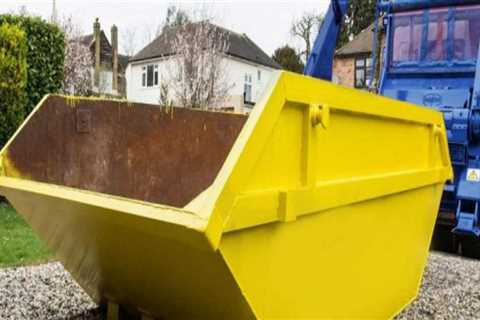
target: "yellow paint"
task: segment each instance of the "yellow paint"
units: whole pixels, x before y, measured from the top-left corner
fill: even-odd
[[[175,208],[8,177],[0,177],[0,190],[49,245],[81,285],[98,301],[103,297],[165,319],[390,319],[415,298],[427,258],[429,245],[444,184],[452,175],[442,115],[434,111],[290,73],[278,73],[263,98],[254,109],[213,184],[184,208]]]
[[[1,153],[0,156],[0,176],[6,176],[14,178],[18,178],[29,179],[31,178],[27,175],[21,173],[10,160],[8,156],[8,149]]]
[[[480,177],[478,176],[477,171],[473,170],[471,170],[467,178],[468,181],[472,181],[474,182],[479,181]]]
[[[118,320],[120,319],[119,315],[120,311],[119,309],[119,305],[113,302],[108,302],[107,313],[107,320]]]

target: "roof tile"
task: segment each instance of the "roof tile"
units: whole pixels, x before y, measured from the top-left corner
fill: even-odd
[[[229,45],[227,54],[231,56],[247,60],[251,62],[255,63],[276,69],[282,68],[272,59],[249,38],[244,34],[240,34],[220,27],[215,25],[211,24],[214,28],[227,34]],[[138,61],[155,58],[169,56],[175,54],[172,49],[171,43],[174,41],[175,36],[179,29],[179,27],[175,28],[170,28],[165,31],[133,57],[129,61]],[[202,22],[192,24],[193,28],[197,26]]]

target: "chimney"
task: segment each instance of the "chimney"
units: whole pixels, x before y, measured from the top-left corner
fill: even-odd
[[[100,35],[101,29],[99,21],[99,17],[98,19],[97,17],[94,23],[94,30],[95,52],[95,56],[94,77],[94,86],[98,88],[99,87],[100,79],[100,75],[101,53],[101,39]]]
[[[112,64],[113,62],[112,71],[112,88],[114,92],[118,92],[118,29],[116,25],[113,25],[111,29],[111,33],[112,53]]]

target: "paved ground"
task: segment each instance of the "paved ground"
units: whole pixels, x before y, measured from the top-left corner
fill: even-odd
[[[0,270],[0,319],[7,320],[33,319],[38,320],[50,319],[61,320],[91,320],[98,318],[95,305],[71,278],[58,262],[39,266]],[[474,261],[438,253],[433,253],[430,258],[429,264],[425,275],[420,297],[414,304],[400,315],[396,320],[427,319],[444,320],[480,319],[480,261]]]

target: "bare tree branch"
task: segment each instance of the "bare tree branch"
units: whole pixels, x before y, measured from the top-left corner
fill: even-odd
[[[64,31],[66,38],[64,72],[64,78],[62,87],[62,91],[64,94],[77,95],[87,95],[91,92],[92,84],[92,76],[91,72],[93,65],[93,58],[90,49],[80,41],[82,33],[80,27],[74,23],[72,17],[68,17],[61,20],[60,28]]]
[[[227,76],[224,56],[229,48],[229,43],[228,34],[220,28],[213,25],[206,21],[201,22],[191,23],[182,26],[180,31],[177,33],[172,45],[175,53],[173,66],[170,69],[169,81],[172,85],[176,103],[184,107],[204,109],[211,108],[220,108],[225,102],[233,86],[229,81]]]
[[[137,33],[135,28],[126,28],[121,32],[122,42],[122,50],[126,55],[131,57],[132,56],[136,53],[137,43],[137,39],[136,37]]]
[[[302,40],[305,44],[305,50],[301,52],[302,56],[307,60],[310,55],[312,46],[313,39],[316,35],[317,31],[323,20],[323,16],[313,13],[304,13],[302,17],[293,21],[291,28],[291,35]]]

